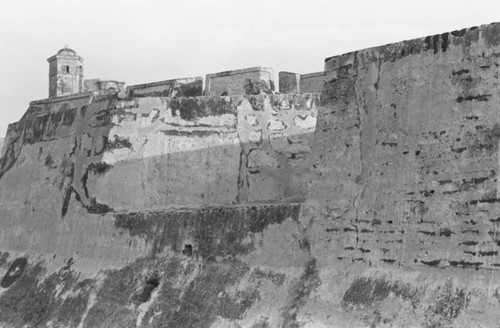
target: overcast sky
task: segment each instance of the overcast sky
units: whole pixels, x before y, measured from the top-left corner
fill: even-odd
[[[322,71],[324,58],[359,49],[500,21],[500,0],[308,0],[268,1],[262,0],[175,0],[0,0],[0,137],[5,136],[7,125],[20,119],[31,100],[48,98],[48,64],[46,60],[67,44],[85,59],[85,78],[107,78],[124,80],[128,85],[182,77],[203,76],[208,73],[255,66],[271,66],[276,73],[282,70],[303,73]]]

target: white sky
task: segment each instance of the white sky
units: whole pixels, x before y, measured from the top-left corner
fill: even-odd
[[[0,137],[5,136],[7,125],[20,119],[31,100],[48,98],[48,64],[45,60],[67,44],[85,59],[85,78],[123,79],[128,85],[182,77],[201,76],[209,73],[255,66],[269,66],[274,68],[276,74],[281,70],[305,73],[321,71],[326,57],[364,48],[500,21],[500,0],[290,0],[286,1],[258,0],[67,0],[0,0]]]

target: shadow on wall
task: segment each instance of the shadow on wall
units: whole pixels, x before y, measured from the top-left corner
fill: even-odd
[[[59,173],[59,189],[65,191],[65,199],[74,193],[79,201],[91,212],[100,212],[95,208],[101,208],[101,204],[97,204],[94,199],[90,197],[84,186],[82,173],[92,161],[99,161],[106,148],[103,137],[98,138],[102,144],[96,146],[93,153],[88,149],[88,136],[92,133],[101,136],[107,136],[111,128],[109,114],[116,103],[113,96],[102,97],[101,101],[92,102],[92,97],[84,96],[72,101],[54,105],[50,103],[32,104],[27,112],[19,122],[9,125],[5,147],[5,153],[0,163],[0,179],[13,168],[27,146],[32,146],[28,151],[33,151],[38,144],[38,159],[43,161],[33,164],[42,164],[48,169],[57,169]],[[56,156],[57,149],[50,149],[50,141],[59,140],[70,141],[71,147],[69,152]],[[74,176],[80,176],[80,181],[74,183]],[[44,154],[44,146],[52,151]],[[10,181],[9,188],[17,188]],[[42,180],[43,176],[33,177]]]

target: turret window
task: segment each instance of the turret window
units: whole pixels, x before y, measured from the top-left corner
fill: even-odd
[[[70,73],[70,66],[68,65],[62,65],[62,72],[65,73]]]

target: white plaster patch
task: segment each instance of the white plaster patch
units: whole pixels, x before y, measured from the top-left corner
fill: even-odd
[[[270,120],[267,124],[267,129],[270,131],[279,131],[284,130],[288,127],[287,126],[281,119],[272,119],[274,120]]]
[[[310,115],[304,116],[299,115],[295,117],[294,118],[294,122],[295,126],[296,126],[303,129],[312,129],[316,127],[316,121],[318,120]]]
[[[262,131],[260,130],[256,131],[250,131],[249,134],[248,138],[249,142],[254,143],[260,144],[262,141]]]
[[[232,128],[230,129],[236,128],[236,116],[233,114],[222,114],[224,115],[216,116],[212,116],[202,117],[198,118],[195,122],[185,121],[183,121],[183,124],[187,126],[192,125],[196,125],[203,124],[210,125],[214,127],[219,127]]]
[[[306,101],[306,108],[309,109],[312,107],[312,98],[308,98]]]
[[[281,108],[285,110],[289,110],[291,108],[290,103],[288,99],[283,99],[280,103]]]
[[[253,126],[258,126],[259,124],[259,122],[256,116],[254,115],[249,115],[244,118],[248,121],[248,123]]]

